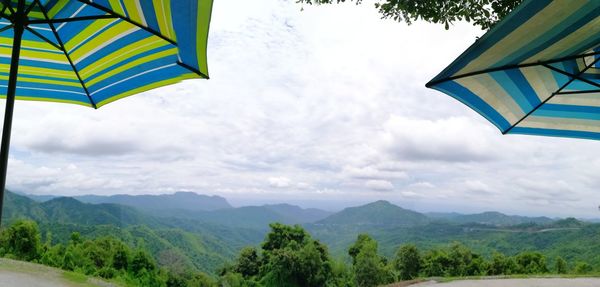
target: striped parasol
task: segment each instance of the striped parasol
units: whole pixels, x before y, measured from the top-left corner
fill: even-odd
[[[491,122],[504,134],[522,134],[596,139],[600,140],[600,0],[525,0],[520,6],[477,41],[472,46],[437,76],[426,85],[431,88],[444,92],[470,107]]]
[[[14,99],[71,103],[96,108],[127,96],[192,78],[208,78],[206,54],[207,40],[213,0],[0,0],[0,85],[0,95],[6,95],[7,99],[0,156],[0,213],[4,191]]]

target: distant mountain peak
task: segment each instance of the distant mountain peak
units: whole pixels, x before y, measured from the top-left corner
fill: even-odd
[[[81,205],[85,203],[82,203],[82,202],[71,197],[62,196],[60,197],[56,197],[49,200],[44,203],[46,204],[61,203],[76,204]]]
[[[386,200],[379,200],[372,202],[366,205],[392,205],[397,206],[395,205],[390,202]]]
[[[331,225],[352,225],[356,224],[361,225],[390,226],[413,226],[425,224],[429,222],[429,218],[423,214],[410,210],[405,209],[384,200],[379,200],[360,206],[347,208],[320,221],[316,224]]]

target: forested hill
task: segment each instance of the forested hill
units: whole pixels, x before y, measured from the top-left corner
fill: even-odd
[[[114,236],[133,246],[141,245],[153,254],[159,263],[168,266],[173,260],[192,268],[210,273],[234,259],[242,247],[251,245],[255,246],[263,240],[271,222],[303,225],[314,237],[326,244],[335,257],[346,257],[348,248],[360,233],[369,233],[378,241],[382,254],[392,256],[400,245],[411,241],[424,249],[459,241],[487,257],[497,250],[509,255],[526,250],[538,250],[550,255],[559,255],[572,259],[581,259],[591,263],[596,260],[588,255],[594,253],[600,246],[594,241],[600,233],[600,224],[585,223],[572,218],[559,220],[506,215],[494,212],[470,215],[452,214],[446,216],[425,214],[402,208],[387,201],[377,201],[366,205],[348,208],[334,214],[316,209],[305,209],[288,204],[221,208],[214,210],[168,209],[153,211],[120,204],[106,203],[98,204],[84,203],[73,198],[57,197],[41,203],[13,193],[7,193],[4,212],[5,224],[18,218],[28,218],[37,221],[43,234],[51,232],[52,242],[67,242],[71,232],[76,231],[89,238],[109,235]]]
[[[259,228],[267,230],[269,222],[278,222],[289,224],[306,224],[311,223],[327,225],[362,225],[385,226],[415,226],[427,224],[431,222],[443,222],[457,224],[465,224],[474,223],[498,226],[508,226],[532,223],[543,225],[551,223],[555,220],[547,217],[530,217],[514,215],[508,215],[493,211],[474,214],[446,213],[421,213],[403,208],[386,201],[381,200],[359,206],[346,208],[339,212],[333,212],[312,208],[303,208],[285,203],[255,206],[232,207],[224,197],[203,195],[191,192],[178,192],[173,194],[153,195],[123,195],[103,196],[89,195],[72,197],[83,203],[104,204],[116,204],[135,208],[139,211],[158,217],[193,219],[226,226]],[[60,197],[54,196],[46,196],[24,195],[39,202],[43,205]]]
[[[392,204],[389,202],[381,200],[361,206],[347,208],[322,220],[316,222],[316,224],[325,225],[359,225],[382,226],[411,226],[422,225],[427,223],[431,220],[423,214],[414,211],[408,210]]]
[[[75,199],[66,197],[59,197],[43,202],[37,202],[27,197],[6,191],[2,226],[6,226],[18,219],[31,219],[37,222],[44,236],[43,240],[50,238],[55,243],[67,243],[72,232],[78,232],[83,236],[89,238],[96,238],[104,236],[114,236],[133,246],[142,246],[150,252],[157,260],[159,264],[167,267],[175,262],[193,270],[198,270],[211,273],[231,260],[242,247],[260,242],[264,236],[264,231],[246,228],[232,228],[192,219],[168,218],[155,217],[129,206],[114,204],[95,204],[83,203]]]
[[[131,206],[141,210],[150,211],[176,209],[195,211],[206,211],[233,208],[225,198],[213,195],[214,196],[203,195],[191,192],[177,192],[173,194],[155,195],[123,195],[101,196],[94,195],[76,196],[75,198],[83,202],[90,203],[113,203]]]
[[[490,211],[476,214],[443,213],[428,213],[426,214],[429,218],[449,221],[455,223],[476,223],[500,226],[507,226],[530,223],[543,224],[548,224],[554,221],[553,219],[546,217],[531,217],[512,215],[507,215],[497,212]]]

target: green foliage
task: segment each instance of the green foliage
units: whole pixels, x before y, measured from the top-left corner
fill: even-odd
[[[437,276],[468,276],[491,275],[530,274],[544,273],[548,272],[545,257],[539,253],[533,252],[526,252],[518,254],[516,257],[509,257],[497,252],[493,254],[491,259],[488,261],[480,255],[473,252],[465,246],[454,242],[448,249],[433,249],[428,251],[423,257],[423,262],[422,275],[430,277]]]
[[[445,222],[415,222],[413,226],[402,225],[392,219],[386,219],[387,225],[377,225],[367,220],[355,226],[350,223],[308,225],[310,233],[302,227],[274,224],[267,235],[246,230],[212,226],[186,219],[168,219],[169,225],[156,225],[156,220],[142,221],[137,225],[118,226],[110,225],[61,224],[45,221],[39,222],[40,233],[34,223],[11,219],[13,223],[0,234],[0,255],[28,260],[73,271],[73,273],[97,276],[136,286],[371,286],[401,279],[434,276],[455,276],[548,273],[546,258],[557,258],[551,262],[553,272],[569,272],[567,266],[575,265],[571,272],[585,274],[600,266],[600,243],[597,236],[600,232],[600,224],[591,224],[572,219],[561,220],[547,225],[527,224],[512,226],[465,223],[461,225]],[[347,251],[352,264],[331,259],[327,246],[314,238],[321,238],[337,249]],[[52,211],[75,220],[77,216],[59,208],[58,203],[70,206],[78,203],[66,200],[51,203]],[[502,222],[527,221],[527,218],[506,218],[500,214],[485,213],[485,220]],[[199,270],[215,271],[216,266],[225,266],[219,274],[218,282]],[[249,244],[259,244],[260,239],[252,241],[258,234],[265,239],[259,248],[241,248]],[[402,210],[391,208],[386,212],[380,212],[376,216],[391,216]],[[30,207],[40,216],[35,204],[26,203]],[[376,206],[389,207],[389,203],[377,202]],[[95,211],[83,217],[90,220]],[[367,214],[358,209],[352,214]],[[93,209],[94,205],[86,205],[86,209]],[[234,250],[240,250],[236,260]],[[47,205],[40,209],[46,213]],[[229,265],[228,258],[235,261]],[[29,238],[22,241],[14,238]],[[418,245],[406,244],[415,241]],[[344,254],[338,251],[339,259]],[[23,212],[29,209],[19,207]],[[41,239],[39,233],[46,234]]]
[[[291,226],[285,225],[278,223],[274,223],[269,225],[272,231],[268,233],[265,240],[262,244],[262,249],[266,251],[270,251],[282,249],[288,245],[292,242],[300,243],[305,241],[305,239],[309,236],[306,232],[301,226],[297,225]]]
[[[2,237],[0,239],[5,252],[12,255],[18,259],[30,261],[38,259],[41,247],[40,242],[40,236],[38,227],[35,222],[26,220],[18,220],[2,233]]]
[[[261,269],[262,281],[268,286],[280,286],[284,285],[291,286],[324,286],[330,277],[331,269],[329,262],[329,256],[326,247],[317,241],[311,238],[309,234],[301,227],[297,225],[291,226],[276,223],[270,225],[271,231],[267,236],[265,241],[262,245],[264,262]]]
[[[130,269],[133,273],[134,274],[139,274],[145,272],[150,272],[155,270],[156,268],[156,264],[152,258],[144,251],[142,250],[138,250],[133,257],[131,262]]]
[[[437,276],[437,277],[441,276],[445,276],[450,264],[450,260],[446,251],[442,250],[434,249],[428,251],[425,255],[423,261],[423,272],[426,276],[430,277]]]
[[[260,253],[254,248],[243,248],[233,267],[224,268],[221,272],[221,281],[228,286],[318,286],[325,286],[334,283],[332,263],[325,245],[314,239],[299,225],[291,226],[275,223],[270,225],[271,230],[266,236],[265,240],[261,245],[262,249]],[[346,276],[346,272],[335,269],[341,276]]]
[[[377,243],[370,235],[366,234],[359,234],[355,243],[349,248],[348,253],[351,257],[352,259],[353,265],[356,265],[356,258],[362,249],[367,245],[374,245],[375,249],[377,249]]]
[[[358,236],[356,243],[349,249],[349,255],[353,257],[353,266],[356,285],[360,287],[369,287],[394,282],[396,278],[392,270],[388,267],[385,259],[378,254],[377,242],[365,233]]]
[[[516,263],[515,263],[513,258],[506,257],[505,255],[497,252],[495,252],[492,257],[492,259],[489,265],[487,270],[489,275],[509,275],[515,273],[517,269]]]
[[[521,0],[458,0],[450,1],[428,0],[380,0],[375,4],[383,18],[389,18],[398,21],[403,21],[409,24],[413,21],[420,20],[424,20],[428,22],[445,24],[446,30],[453,22],[465,20],[485,29],[489,28],[503,18],[519,4],[523,1]],[[315,4],[326,4],[346,2],[346,0],[297,0],[298,3]],[[357,4],[362,2],[362,0],[354,0]]]
[[[66,247],[71,241],[75,240],[74,244],[84,243],[82,238],[99,238],[105,236],[114,236],[128,246],[138,247],[142,237],[145,244],[144,248],[155,260],[158,266],[167,268],[174,272],[179,273],[189,270],[212,273],[220,266],[233,259],[241,248],[250,244],[258,244],[264,237],[266,225],[259,230],[243,228],[235,228],[212,224],[195,220],[178,218],[159,218],[146,214],[127,206],[112,204],[85,204],[71,198],[58,198],[44,202],[36,202],[24,196],[6,191],[3,226],[7,226],[22,218],[35,220],[45,238],[42,248],[59,243]],[[0,250],[0,255],[8,252]],[[73,235],[73,230],[79,234]],[[122,267],[112,267],[118,270]]]
[[[546,264],[546,260],[544,255],[538,252],[524,252],[517,255],[515,259],[518,267],[518,272],[522,274],[532,274],[547,273],[548,271]]]
[[[343,287],[354,287],[355,283],[354,274],[352,268],[345,263],[341,261],[335,260],[331,260],[331,267],[332,271],[330,280],[328,282],[328,286]]]
[[[568,272],[567,267],[567,262],[560,256],[556,258],[555,263],[555,269],[554,271],[558,274],[565,274]]]
[[[586,274],[590,273],[593,269],[591,265],[585,262],[577,262],[575,266],[574,271],[577,274]]]
[[[237,260],[237,263],[234,271],[243,275],[243,277],[247,278],[258,275],[261,266],[261,262],[259,261],[259,257],[258,253],[256,249],[252,247],[246,247],[240,251],[240,254]]]
[[[0,233],[0,249],[5,251],[5,256],[31,261],[72,271],[76,274],[81,274],[97,276],[108,279],[115,279],[133,286],[177,287],[200,286],[216,286],[216,282],[203,273],[188,271],[177,274],[158,267],[154,259],[147,251],[140,249],[132,251],[131,247],[113,236],[103,236],[92,240],[86,239],[77,232],[72,232],[66,246],[60,243],[52,245],[51,240],[52,236],[47,233],[46,240],[43,246],[40,246],[40,235],[34,221],[21,220],[15,222]]]
[[[418,277],[421,267],[421,257],[417,248],[414,244],[407,244],[401,246],[396,253],[396,257],[394,261],[394,265],[399,274],[400,280],[410,280]]]

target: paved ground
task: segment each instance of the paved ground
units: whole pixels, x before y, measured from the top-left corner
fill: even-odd
[[[467,280],[455,281],[444,283],[437,283],[434,281],[418,283],[419,284],[409,285],[412,287],[508,287],[506,286],[515,287],[596,287],[600,286],[600,278],[532,278],[528,279],[497,279],[475,280]]]
[[[8,286],[23,287],[110,287],[114,287],[114,285],[95,279],[90,279],[82,275],[71,273],[67,273],[58,269],[36,264],[0,258],[0,287]]]
[[[21,273],[12,271],[0,270],[0,286],[9,286],[32,287],[42,286],[47,287],[54,287],[73,286],[70,283],[55,277],[51,277],[41,276],[38,274]]]

